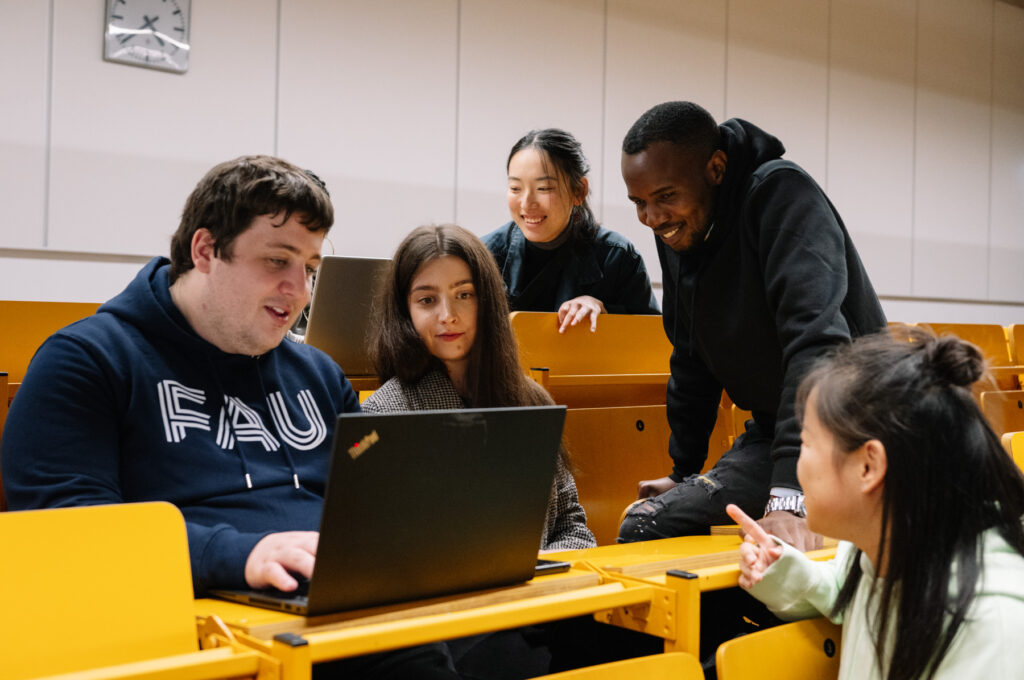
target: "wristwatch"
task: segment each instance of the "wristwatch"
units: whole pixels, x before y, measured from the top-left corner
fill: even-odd
[[[804,495],[777,496],[771,496],[765,507],[764,515],[774,511],[787,511],[801,518],[806,518],[806,511],[804,503]]]

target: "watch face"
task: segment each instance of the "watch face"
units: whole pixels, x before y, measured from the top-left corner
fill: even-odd
[[[107,0],[104,58],[109,61],[143,66],[177,72],[187,72],[189,55],[189,20],[190,0]]]

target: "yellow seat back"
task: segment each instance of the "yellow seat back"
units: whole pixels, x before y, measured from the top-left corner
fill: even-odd
[[[704,680],[704,674],[699,662],[693,655],[680,652],[672,652],[598,665],[539,677],[534,680],[634,680],[640,678],[647,680]]]
[[[513,312],[510,317],[512,325],[520,344],[520,360],[525,369],[540,365],[547,366],[561,374],[610,374],[663,373],[668,372],[668,362],[672,348],[663,330],[662,317],[658,315],[603,314],[598,317],[597,332],[590,332],[589,319],[559,334],[557,313],[527,312]]]
[[[526,374],[537,368],[547,369],[543,383],[557,402],[573,408],[665,403],[665,393],[672,347],[664,333],[661,316],[604,314],[599,315],[596,332],[591,332],[588,321],[558,333],[557,313],[513,312],[510,319],[518,344],[521,365]]]
[[[1010,324],[1004,328],[1010,351],[1011,358],[1014,364],[1021,365],[1024,361],[1024,324]]]
[[[8,410],[8,377],[6,372],[0,371],[0,439],[1,441]],[[3,490],[2,481],[2,477],[0,477],[0,512],[5,511],[7,507]]]
[[[830,680],[838,677],[840,653],[841,628],[822,617],[778,626],[730,640],[719,646],[716,655],[717,673],[719,680]]]
[[[0,677],[9,680],[76,671],[198,651],[187,540],[184,519],[176,507],[167,503],[141,503],[0,513],[0,544],[5,552],[0,564],[0,598],[4,613],[0,620]]]
[[[7,371],[9,383],[21,383],[30,360],[40,345],[52,334],[63,327],[94,313],[100,303],[82,303],[27,301],[5,301],[0,301],[0,318],[4,319],[5,337],[0,346],[0,371]]]
[[[996,434],[1001,436],[1005,433],[1011,432],[1024,431],[1024,390],[1007,390],[1005,391],[985,391],[980,393],[980,406],[983,413]]]
[[[919,323],[918,326],[929,328],[938,335],[951,334],[976,345],[980,348],[984,356],[990,361],[992,366],[1000,367],[1013,365],[1005,332],[1002,326],[998,324],[944,323]]]
[[[617,538],[622,508],[637,498],[637,485],[640,480],[662,477],[671,471],[671,459],[668,454],[669,427],[664,405],[573,409],[567,411],[564,432],[581,504],[587,513],[587,524],[600,545],[614,544]]]
[[[1002,443],[1007,452],[1009,453],[1019,468],[1024,472],[1024,431],[1018,431],[1016,432],[1008,432],[1002,435]]]

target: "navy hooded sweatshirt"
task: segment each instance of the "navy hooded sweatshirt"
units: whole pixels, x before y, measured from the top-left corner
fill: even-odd
[[[3,483],[12,510],[163,500],[178,505],[186,520],[194,589],[198,595],[212,587],[245,587],[244,565],[255,544],[269,532],[318,529],[336,413],[360,410],[356,395],[338,365],[318,349],[286,340],[259,358],[225,353],[196,335],[170,298],[167,259],[157,258],[149,262],[123,292],[99,308],[97,313],[52,335],[34,356],[7,418],[2,445]]]

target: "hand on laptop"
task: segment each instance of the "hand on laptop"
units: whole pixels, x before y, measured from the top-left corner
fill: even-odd
[[[283,591],[293,591],[299,584],[288,572],[293,572],[309,578],[312,574],[319,537],[318,532],[306,531],[289,531],[270,534],[261,539],[252,550],[245,565],[245,579],[251,588],[263,588],[271,586]]]

